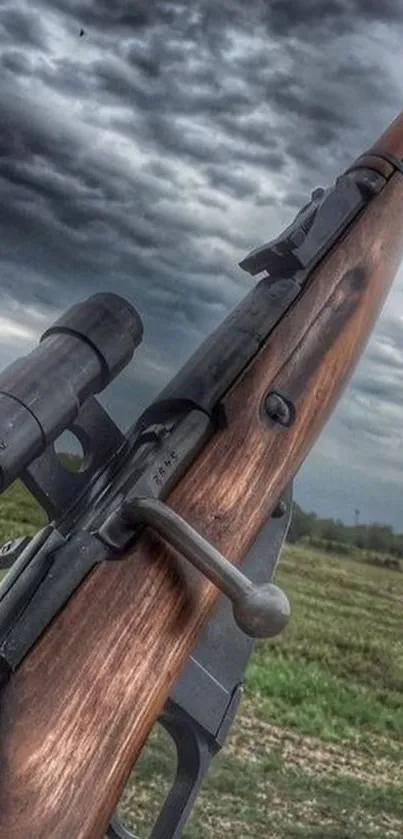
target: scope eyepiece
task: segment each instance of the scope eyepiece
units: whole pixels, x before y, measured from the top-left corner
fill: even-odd
[[[132,305],[118,295],[111,293],[98,293],[81,303],[74,305],[43,334],[40,343],[30,354],[15,361],[0,374],[0,493],[12,483],[34,459],[74,421],[82,404],[91,395],[101,392],[131,360],[143,336],[143,326],[140,316]]]
[[[100,390],[104,389],[132,359],[135,350],[142,340],[144,331],[141,319],[135,308],[122,298],[114,293],[98,293],[85,301],[74,305],[55,322],[42,336],[41,342],[56,334],[67,334],[78,338],[88,343],[98,354],[102,367],[104,379]]]

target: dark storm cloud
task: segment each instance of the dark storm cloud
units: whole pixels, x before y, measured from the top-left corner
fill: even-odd
[[[206,185],[239,200],[256,194],[257,202],[270,203],[266,193],[259,190],[263,166],[269,171],[283,171],[288,161],[312,162],[320,145],[329,147],[352,118],[341,95],[326,103],[311,89],[305,92],[295,72],[304,51],[304,42],[282,45],[280,58],[287,66],[273,68],[271,54],[260,44],[248,62],[249,50],[210,61],[214,54],[211,42],[227,41],[230,32],[240,30],[257,35],[257,27],[265,24],[268,33],[279,30],[279,20],[288,16],[295,26],[309,24],[310,32],[349,13],[352,24],[359,9],[343,4],[329,4],[315,21],[305,4],[272,4],[269,15],[265,4],[257,3],[246,11],[242,3],[198,3],[190,11],[183,4],[137,4],[134,10],[127,3],[52,3],[71,29],[79,19],[87,28],[91,39],[99,43],[99,55],[81,65],[78,51],[36,64],[37,81],[67,97],[89,98],[112,109],[107,123],[126,136],[140,139],[155,156],[186,160],[206,177]],[[99,237],[110,247],[113,238],[121,256],[122,276],[125,249],[133,259],[133,250],[157,249],[178,216],[175,243],[187,236],[186,251],[197,272],[205,267],[197,264],[197,248],[189,244],[189,236],[200,233],[200,219],[192,227],[171,210],[159,217],[154,205],[160,199],[165,183],[145,183],[137,169],[132,180],[112,172],[104,156],[101,161],[85,147],[86,135],[76,137],[67,118],[60,124],[60,111],[52,125],[49,113],[26,101],[14,102],[13,75],[30,71],[29,62],[18,64],[18,48],[2,56],[10,87],[9,101],[5,90],[2,104],[8,131],[8,149],[2,146],[2,175],[25,195],[13,208],[10,194],[8,224],[16,231],[20,225],[28,237],[29,209],[35,214],[31,228],[34,245],[27,244],[27,252],[44,253],[47,237],[52,239],[47,266],[59,262],[62,276],[70,270],[73,285],[79,262],[89,283],[99,277]],[[45,51],[52,34],[23,4],[18,10],[8,7],[2,13],[6,32]],[[269,126],[266,114],[255,114],[263,99],[289,123],[280,139]],[[179,118],[193,116],[204,130],[185,130]],[[192,63],[192,49],[199,44],[212,52]],[[294,122],[303,117],[306,135],[294,130]],[[372,94],[377,91],[382,73],[373,74]],[[124,107],[126,114],[114,116],[112,105]],[[154,225],[146,224],[151,206]],[[131,246],[125,248],[124,235],[131,239]],[[45,22],[47,5],[40,4]],[[44,173],[44,160],[53,171]],[[283,203],[290,206],[290,198],[285,194]],[[58,231],[52,236],[52,219]],[[315,144],[304,141],[314,135]],[[255,171],[243,171],[248,163]],[[70,257],[66,262],[64,251],[67,247]],[[138,265],[144,271],[144,259]]]
[[[106,0],[7,0],[0,10],[0,190],[1,282],[5,319],[0,363],[38,334],[42,325],[72,303],[96,291],[112,289],[136,303],[145,321],[147,345],[139,350],[136,364],[105,397],[128,424],[136,407],[142,407],[246,292],[251,281],[236,265],[249,249],[277,235],[306,200],[312,187],[329,183],[339,171],[371,143],[401,108],[401,71],[400,44],[403,10],[400,3],[367,0],[309,1],[223,0],[110,2]],[[390,464],[389,441],[396,432],[396,395],[400,388],[398,363],[399,319],[393,317],[370,347],[358,379],[354,379],[341,410],[317,451],[328,462],[337,450],[345,464],[354,456],[354,429],[362,429],[362,460],[373,457],[373,441],[379,438],[385,465]],[[383,410],[382,435],[367,406],[375,413]]]
[[[365,21],[380,20],[384,22],[401,22],[401,6],[399,0],[325,0],[319,4],[314,0],[273,0],[269,3],[264,0],[257,0],[247,5],[241,0],[223,0],[218,4],[211,0],[196,0],[192,5],[192,14],[185,16],[183,3],[154,0],[152,5],[146,0],[138,0],[135,4],[120,0],[112,4],[105,0],[86,2],[79,0],[56,0],[54,4],[62,11],[87,24],[93,23],[108,27],[121,26],[141,30],[158,21],[178,28],[183,34],[187,32],[196,38],[225,38],[226,30],[230,23],[248,29],[257,22],[266,24],[274,34],[287,37],[302,28],[310,31],[322,28],[327,32],[342,31]]]
[[[400,0],[325,0],[319,4],[314,0],[272,0],[267,6],[267,18],[271,29],[277,36],[288,37],[297,33],[306,40],[314,40],[314,33],[321,29],[327,38],[350,31],[351,27],[363,25],[367,22],[380,21],[384,23],[402,23],[402,12]]]
[[[0,28],[2,40],[16,46],[21,50],[24,47],[32,47],[41,50],[46,50],[46,32],[42,24],[40,15],[36,12],[30,9],[28,4],[17,8],[10,6],[6,6],[0,9]]]
[[[173,247],[177,255],[187,246],[186,264],[176,266],[176,276],[183,276],[196,265],[199,273],[209,271],[198,243],[205,236],[219,236],[220,230],[209,222],[207,214],[199,223],[176,206],[165,210],[157,205],[159,200],[170,196],[174,179],[172,171],[165,179],[147,167],[137,173],[135,184],[128,184],[124,167],[82,149],[79,138],[68,124],[53,123],[48,127],[36,107],[30,109],[24,101],[7,94],[4,85],[1,94],[3,111],[7,116],[7,134],[3,134],[0,149],[0,169],[5,207],[2,219],[5,247],[19,264],[39,265],[41,258],[46,273],[55,272],[55,283],[69,282],[68,292],[85,277],[85,291],[95,290],[101,274],[105,275],[109,266],[114,269],[115,278],[127,283],[129,277],[140,293],[148,293],[140,284],[146,267],[142,261],[142,252]],[[148,271],[149,286],[162,275],[172,276],[172,267],[159,264],[160,258],[157,252],[153,260],[155,277],[150,264]],[[27,289],[13,285],[15,295],[27,301]],[[206,295],[206,290],[194,288],[194,301]],[[171,296],[177,303],[178,290],[173,288]],[[37,290],[34,284],[32,294],[36,300]],[[7,288],[7,278],[3,279],[3,286]],[[50,295],[55,295],[55,288],[50,289]],[[222,223],[221,236],[226,231]]]

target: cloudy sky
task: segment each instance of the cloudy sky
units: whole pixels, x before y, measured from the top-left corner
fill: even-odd
[[[0,368],[33,347],[44,328],[69,306],[99,290],[119,292],[137,306],[145,325],[145,341],[133,364],[107,392],[103,401],[121,426],[125,429],[249,289],[252,281],[237,265],[250,249],[279,234],[306,201],[313,187],[328,185],[360,153],[371,144],[403,107],[403,5],[401,0],[207,0],[169,2],[155,0],[0,0]],[[296,498],[305,508],[351,521],[358,506],[362,520],[386,521],[403,531],[403,274],[401,270],[364,356],[340,405],[302,469],[296,483]]]

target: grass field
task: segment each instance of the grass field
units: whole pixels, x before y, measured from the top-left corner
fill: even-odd
[[[330,839],[399,838],[403,836],[403,659],[403,573],[371,567],[346,558],[330,557],[298,547],[286,547],[277,578],[292,599],[293,617],[290,626],[279,641],[259,644],[248,671],[242,708],[232,732],[203,789],[185,834],[186,839],[206,839],[229,836],[239,839],[305,839],[324,836]],[[140,839],[146,837],[174,770],[172,748],[166,734],[157,730],[152,736],[124,796],[121,813]]]
[[[304,839],[326,836],[330,839],[401,838],[403,834],[403,624],[403,574],[296,546],[285,548],[277,579],[292,600],[293,618],[281,639],[259,644],[248,670],[243,705],[225,748],[217,758],[185,832],[185,839],[206,839],[230,836],[238,839]],[[121,810],[126,822],[140,839],[146,837],[173,776],[175,761],[169,737],[156,727],[124,795]],[[43,516],[26,492],[17,484],[0,498],[0,540],[32,532],[43,523]]]

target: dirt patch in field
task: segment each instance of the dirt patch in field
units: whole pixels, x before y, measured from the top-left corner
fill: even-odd
[[[270,724],[256,717],[256,711],[248,715],[248,703],[245,701],[242,714],[238,718],[236,730],[230,737],[225,750],[250,762],[261,761],[263,754],[275,754],[280,755],[285,764],[297,768],[305,773],[317,776],[325,774],[343,776],[356,779],[366,785],[403,785],[403,764],[399,764],[385,756],[377,757],[377,741],[374,737],[372,750],[363,752],[360,748],[343,743],[327,743],[317,738],[300,734],[290,729]]]

